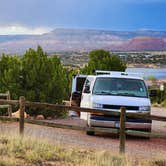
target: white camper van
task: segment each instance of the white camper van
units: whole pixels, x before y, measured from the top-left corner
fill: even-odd
[[[97,109],[104,110],[120,111],[120,107],[126,107],[126,111],[129,112],[135,113],[150,114],[150,108],[151,104],[147,89],[143,79],[140,75],[132,73],[119,72],[105,71],[96,71],[96,75],[77,75],[73,78],[73,82],[71,100],[71,105],[89,108],[93,108]],[[80,118],[86,120],[88,126],[92,127],[96,126],[101,127],[110,127],[119,128],[119,117],[115,116],[111,116],[99,114],[80,112]],[[148,131],[151,131],[151,120],[127,118],[126,121],[126,128],[135,129],[140,129]],[[87,134],[92,135],[95,133],[91,131],[87,131]]]

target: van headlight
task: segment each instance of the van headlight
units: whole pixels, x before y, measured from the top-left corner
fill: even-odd
[[[93,108],[103,108],[103,105],[98,103],[93,103]]]
[[[139,109],[139,111],[150,111],[150,106],[140,106]]]

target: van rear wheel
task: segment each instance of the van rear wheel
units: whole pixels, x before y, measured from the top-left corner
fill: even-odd
[[[86,131],[86,134],[92,136],[96,133],[93,131]]]
[[[146,129],[143,131],[151,133],[151,128],[147,129]],[[152,137],[145,137],[146,139],[150,139]]]

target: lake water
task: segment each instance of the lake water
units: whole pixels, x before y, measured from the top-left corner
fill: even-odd
[[[158,79],[166,78],[166,68],[152,69],[154,68],[128,68],[127,67],[126,72],[130,72],[143,74],[143,75],[146,80],[149,76],[153,76]]]

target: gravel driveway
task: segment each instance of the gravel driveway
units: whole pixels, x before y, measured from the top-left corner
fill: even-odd
[[[85,148],[89,149],[106,150],[111,151],[115,153],[117,153],[119,148],[119,139],[113,135],[109,134],[98,134],[94,136],[87,136],[85,132],[81,131],[76,131],[72,130],[55,128],[35,125],[29,124],[25,124],[25,134],[31,136],[37,137],[39,139],[46,139],[54,143],[58,143],[63,145],[64,146],[71,146]],[[132,155],[143,158],[155,157],[158,155],[166,155],[166,140],[164,139],[156,139],[154,138],[148,139],[133,137],[127,137],[126,142],[126,151],[128,155],[132,154]],[[6,131],[5,130],[18,132],[18,123],[0,123],[0,132]],[[57,123],[61,122],[65,124],[81,125],[85,126],[85,122],[77,118],[71,119],[73,118],[68,118],[70,119],[62,119],[56,120]],[[166,123],[155,121],[153,121],[152,126],[152,131],[154,132],[165,133],[166,135],[166,127],[163,127]],[[165,110],[161,108],[152,108],[152,114],[164,116],[166,116],[166,108]]]

